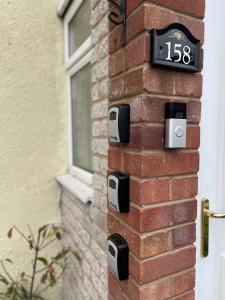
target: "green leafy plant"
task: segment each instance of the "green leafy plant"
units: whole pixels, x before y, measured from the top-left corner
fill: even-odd
[[[8,231],[8,238],[11,239],[14,232],[20,235],[27,244],[31,252],[32,260],[31,262],[32,266],[30,273],[25,271],[20,272],[20,276],[18,276],[15,279],[9,271],[9,264],[13,266],[13,261],[8,258],[0,260],[0,266],[2,270],[0,274],[0,288],[2,292],[0,294],[0,299],[9,300],[45,300],[44,293],[50,288],[54,288],[68,266],[68,259],[70,254],[74,255],[80,261],[79,255],[75,252],[68,248],[62,248],[61,243],[58,251],[52,256],[48,258],[45,254],[47,249],[53,243],[61,240],[63,235],[69,233],[61,225],[49,224],[40,227],[35,236],[30,226],[28,224],[28,235],[21,231],[18,227],[14,226]]]

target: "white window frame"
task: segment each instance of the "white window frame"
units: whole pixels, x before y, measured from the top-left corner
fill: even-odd
[[[69,56],[69,24],[81,5],[85,0],[74,0],[74,1],[69,8],[64,18],[64,28],[65,48],[65,62],[66,68],[67,70],[79,60],[81,56],[82,56],[92,48],[91,39],[90,35],[84,42],[72,55],[73,56]]]
[[[74,0],[70,6],[64,18],[64,32],[65,54],[65,66],[67,73],[68,102],[68,129],[69,135],[68,139],[69,141],[69,173],[89,185],[91,185],[93,180],[93,174],[77,166],[73,166],[73,140],[72,135],[73,131],[72,124],[72,97],[71,80],[72,76],[76,74],[80,70],[89,63],[91,63],[92,51],[91,36],[89,36],[77,50],[69,57],[69,24],[72,19],[82,4],[86,0]]]

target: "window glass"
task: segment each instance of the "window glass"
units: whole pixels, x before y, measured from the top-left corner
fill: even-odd
[[[91,147],[92,133],[91,110],[91,104],[92,100],[91,95],[91,65],[89,62],[86,66],[79,70],[76,74],[71,77],[72,99],[72,129],[73,165],[81,168],[91,172],[92,170],[92,156]]]
[[[91,34],[90,17],[90,0],[84,0],[80,7],[76,13],[73,17],[69,24],[69,56],[71,56],[82,44],[90,35]]]

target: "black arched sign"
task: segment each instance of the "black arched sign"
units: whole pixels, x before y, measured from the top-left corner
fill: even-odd
[[[161,67],[168,68],[190,72],[198,72],[200,69],[200,60],[201,44],[199,40],[194,37],[188,29],[183,24],[174,23],[163,29],[155,29],[151,30],[151,65]]]

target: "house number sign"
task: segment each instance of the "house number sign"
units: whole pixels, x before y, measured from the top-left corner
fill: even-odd
[[[163,29],[153,29],[151,32],[151,65],[161,67],[168,68],[190,72],[198,72],[200,68],[200,57],[201,45],[200,41],[196,39],[186,27],[180,24],[176,23],[170,25]]]

